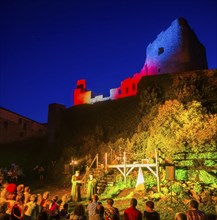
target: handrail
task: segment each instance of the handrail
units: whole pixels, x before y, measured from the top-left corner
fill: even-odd
[[[83,181],[85,185],[86,182],[85,179],[86,181],[86,177],[94,163],[96,160],[96,166],[98,169],[98,154],[96,154],[96,155],[92,161],[91,164],[86,171],[82,179],[82,183]]]

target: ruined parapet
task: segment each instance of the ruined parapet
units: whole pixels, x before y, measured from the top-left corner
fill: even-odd
[[[86,80],[82,79],[80,80],[78,80],[77,83],[76,89],[74,91],[74,105],[85,104],[90,103],[91,101],[91,94],[92,92],[87,90],[86,87]]]

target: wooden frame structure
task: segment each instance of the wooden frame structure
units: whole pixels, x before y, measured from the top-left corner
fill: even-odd
[[[124,155],[123,160],[124,158],[123,164],[112,165],[108,165],[108,155],[109,154],[105,153],[105,169],[107,172],[108,168],[114,168],[118,169],[123,176],[124,178],[125,183],[126,183],[126,179],[127,177],[134,168],[140,168],[138,167],[144,168],[144,167],[146,168],[156,177],[157,181],[157,188],[159,193],[160,191],[160,186],[159,171],[158,154],[156,149],[155,152],[155,163],[141,164],[136,164],[138,163],[132,164],[127,164],[126,161],[126,152],[124,152]],[[156,169],[153,169],[154,168]]]

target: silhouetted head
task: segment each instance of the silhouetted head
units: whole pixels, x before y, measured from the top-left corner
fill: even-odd
[[[58,196],[56,195],[52,197],[52,201],[57,202],[58,198]]]
[[[134,198],[132,198],[130,204],[132,205],[130,206],[136,207],[137,205],[137,200]]]
[[[107,200],[107,205],[108,203],[111,207],[114,203],[114,200],[111,198]]]
[[[0,213],[6,213],[6,211],[8,207],[7,203],[4,201],[0,203]]]
[[[154,202],[152,201],[147,201],[146,204],[146,206],[150,208],[152,211],[154,208]]]
[[[196,200],[191,200],[190,203],[190,208],[194,209],[198,209],[199,204],[198,203]]]
[[[174,220],[187,220],[187,216],[183,213],[181,212],[177,213],[176,212]]]
[[[51,192],[47,191],[43,193],[43,199],[48,199],[49,195],[50,197],[50,193]]]
[[[97,194],[93,194],[95,195],[92,195],[92,201],[98,201],[99,199]]]
[[[30,201],[35,202],[37,201],[37,195],[36,194],[32,194],[30,197]]]

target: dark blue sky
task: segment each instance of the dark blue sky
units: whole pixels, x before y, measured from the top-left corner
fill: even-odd
[[[87,88],[93,91],[95,95],[103,94],[108,96],[110,88],[118,87],[122,80],[141,70],[146,59],[146,48],[150,42],[154,41],[158,34],[169,27],[172,21],[179,17],[185,17],[201,42],[206,47],[209,69],[217,68],[217,0],[184,0],[180,1],[132,0],[7,0],[0,0],[0,33],[1,39],[0,52],[0,105],[19,114],[40,122],[46,122],[49,103],[60,103],[70,107],[72,103],[72,93],[76,85],[76,81],[83,78],[87,80]]]

